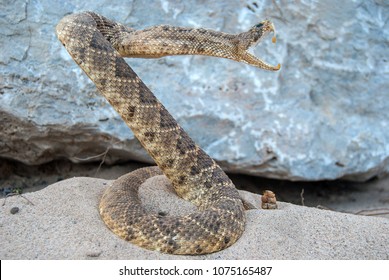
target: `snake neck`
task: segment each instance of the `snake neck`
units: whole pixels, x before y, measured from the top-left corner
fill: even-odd
[[[252,47],[256,45],[270,32],[275,32],[274,26],[271,22],[266,20],[254,26],[247,31],[237,34],[229,34],[222,32],[201,28],[181,27],[166,25],[153,26],[142,30],[135,30],[113,21],[89,11],[90,16],[95,20],[97,28],[119,53],[123,57],[157,58],[165,56],[180,55],[203,55],[231,59],[239,62],[243,62],[266,70],[275,71],[280,70],[280,64],[273,66],[265,62],[261,59],[250,53]],[[275,36],[272,41],[275,42]]]

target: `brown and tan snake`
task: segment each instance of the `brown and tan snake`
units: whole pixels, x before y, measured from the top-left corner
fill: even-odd
[[[276,71],[280,69],[280,65],[272,66],[249,53],[248,49],[253,46],[263,37],[270,32],[274,32],[274,25],[269,21],[264,21],[254,26],[246,32],[234,35],[201,28],[187,28],[164,25],[151,27],[143,30],[135,30],[92,12],[85,12],[65,16],[56,27],[58,37],[71,56],[95,84],[99,91],[117,111],[158,166],[139,169],[116,180],[103,194],[99,207],[101,217],[109,228],[120,237],[145,248],[173,254],[204,254],[221,250],[233,244],[242,234],[245,228],[245,216],[243,203],[233,183],[213,159],[204,152],[188,135],[125,61],[122,57],[137,57],[156,58],[169,55],[206,55],[227,58],[246,63],[263,69]],[[142,206],[138,194],[138,188],[147,178],[163,174],[168,178],[179,196],[195,204],[198,208],[197,212],[184,216],[163,215],[147,213]]]

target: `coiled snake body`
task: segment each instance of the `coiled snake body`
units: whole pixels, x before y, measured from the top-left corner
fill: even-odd
[[[246,32],[234,35],[203,29],[175,27],[171,26],[157,26],[141,30],[131,29],[90,11],[64,17],[56,27],[58,37],[72,57],[96,85],[98,89],[121,116],[147,151],[157,163],[158,167],[142,168],[119,178],[107,189],[101,199],[99,207],[101,217],[109,228],[122,238],[145,248],[173,254],[203,254],[218,251],[231,245],[241,236],[245,226],[245,215],[242,201],[234,185],[222,170],[187,134],[122,58],[123,56],[140,57],[159,57],[167,55],[196,54],[223,57],[245,62],[267,70],[278,70],[280,66],[271,66],[249,53],[247,49],[268,33],[274,30],[274,26],[268,21],[261,22]],[[138,194],[138,188],[148,177],[163,174],[169,179],[178,195],[198,206],[199,211],[186,216],[166,216],[147,213],[142,206]]]

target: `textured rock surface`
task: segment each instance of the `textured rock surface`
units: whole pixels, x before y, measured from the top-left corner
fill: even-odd
[[[37,164],[60,158],[67,158],[77,162],[83,159],[102,160],[96,156],[110,148],[105,162],[133,159],[150,161],[130,131],[103,98],[97,94],[93,85],[75,64],[55,37],[54,26],[66,14],[82,10],[92,10],[137,28],[163,23],[186,26],[200,26],[236,33],[245,30],[260,20],[267,18],[274,20],[278,32],[278,45],[272,45],[269,38],[256,49],[256,53],[271,63],[282,63],[280,73],[270,73],[231,61],[205,57],[169,57],[156,60],[129,59],[131,65],[196,141],[229,171],[279,178],[311,180],[343,178],[363,180],[389,171],[389,71],[387,53],[389,34],[389,7],[385,1],[307,1],[302,1],[298,4],[288,1],[206,1],[199,4],[194,1],[150,1],[147,7],[144,1],[38,1],[0,1],[0,157],[12,158],[30,164]]]

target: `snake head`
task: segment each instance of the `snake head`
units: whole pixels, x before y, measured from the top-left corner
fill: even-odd
[[[274,35],[273,39],[275,39],[275,29],[274,25],[271,21],[267,20],[265,20],[253,26],[253,27],[248,31],[252,33],[256,36],[257,40],[256,38],[254,42],[257,41],[269,33],[273,31]]]
[[[239,42],[240,56],[240,60],[249,64],[263,69],[272,71],[276,71],[280,69],[281,65],[273,66],[265,62],[259,58],[250,53],[250,49],[258,45],[261,40],[268,34],[272,32],[273,33],[272,42],[276,44],[275,29],[274,25],[270,20],[265,20],[253,26],[249,31],[238,34]]]

